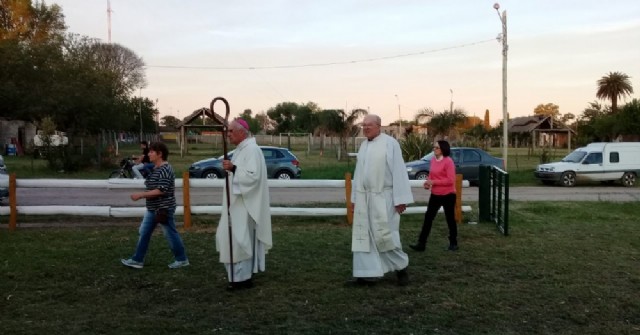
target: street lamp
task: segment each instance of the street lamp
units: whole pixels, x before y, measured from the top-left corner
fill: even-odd
[[[502,89],[503,111],[503,143],[502,154],[504,161],[504,168],[507,169],[508,139],[508,122],[507,99],[507,56],[508,52],[507,33],[507,17],[506,10],[503,10],[501,14],[499,10],[500,5],[496,2],[493,7],[497,12],[502,24],[502,34],[497,37],[498,41],[502,43],[502,53],[503,57],[502,68]]]
[[[398,95],[397,94],[395,95],[398,105],[399,120],[398,127],[398,139],[400,139],[402,135],[401,128],[402,130],[402,128],[401,109]]]

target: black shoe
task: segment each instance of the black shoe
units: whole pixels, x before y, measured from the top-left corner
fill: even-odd
[[[374,286],[376,283],[376,281],[372,279],[360,278],[355,278],[355,279],[347,281],[344,286],[357,286],[361,287],[370,286]]]
[[[252,288],[254,285],[252,280],[251,278],[249,279],[244,281],[238,282],[230,282],[226,289],[228,290],[226,291],[235,291],[239,290]]]
[[[396,271],[397,279],[397,284],[400,286],[407,286],[409,283],[409,277],[408,273],[407,268],[404,268],[404,269]]]
[[[457,251],[459,248],[457,244],[450,244],[446,250],[449,251]]]
[[[415,245],[409,245],[409,247],[415,251],[422,252],[424,252],[426,249],[426,245],[422,244],[417,244]]]

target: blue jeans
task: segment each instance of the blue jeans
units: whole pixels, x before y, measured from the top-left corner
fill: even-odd
[[[139,234],[140,236],[137,244],[135,253],[132,257],[133,260],[139,262],[143,262],[149,246],[150,240],[157,223],[155,223],[155,212],[147,209],[139,228]],[[187,260],[185,249],[179,233],[176,229],[174,215],[175,209],[168,211],[167,224],[162,225],[164,235],[177,261],[183,261]]]

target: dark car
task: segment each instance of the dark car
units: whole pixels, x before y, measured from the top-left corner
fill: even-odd
[[[451,155],[456,167],[456,174],[463,174],[463,179],[475,184],[479,181],[479,165],[492,165],[500,168],[504,168],[504,163],[503,159],[494,157],[482,150],[477,148],[459,147],[451,147]],[[430,162],[434,154],[431,152],[419,160],[406,163],[409,179],[423,180],[428,178]]]
[[[287,148],[274,147],[270,146],[260,146],[266,162],[268,178],[277,179],[285,179],[300,178],[301,174],[301,169],[299,166],[299,162],[294,154],[290,152]],[[193,178],[203,178],[216,179],[224,177],[224,173],[222,167],[222,162],[223,156],[216,158],[210,158],[193,163],[189,168],[189,176]],[[233,154],[233,150],[228,153],[230,160]]]

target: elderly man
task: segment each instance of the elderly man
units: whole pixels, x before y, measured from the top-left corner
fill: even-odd
[[[266,164],[263,155],[254,138],[250,136],[249,127],[246,121],[239,118],[230,123],[227,136],[230,142],[237,146],[231,160],[223,160],[222,165],[229,175],[230,180],[228,193],[225,186],[223,194],[223,208],[216,235],[216,247],[220,255],[220,262],[225,264],[229,280],[228,290],[244,289],[253,287],[252,274],[265,270],[265,255],[272,246],[272,233]],[[227,207],[227,193],[231,204]],[[231,241],[228,227],[231,226]],[[230,219],[227,214],[230,213]]]
[[[385,134],[381,134],[381,119],[376,115],[367,115],[362,122],[364,135],[368,138],[361,145],[358,153],[351,198],[353,204],[354,218],[352,235],[353,269],[354,283],[358,285],[372,285],[376,279],[391,271],[396,271],[398,285],[405,286],[409,281],[407,269],[409,260],[407,255],[402,249],[399,232],[400,214],[404,212],[407,204],[413,203],[413,197],[399,144],[395,139]]]

